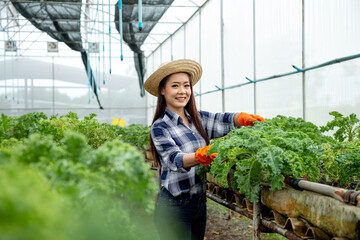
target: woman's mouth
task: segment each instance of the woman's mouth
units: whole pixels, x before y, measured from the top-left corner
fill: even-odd
[[[181,102],[184,102],[186,98],[184,97],[178,97],[175,99]]]

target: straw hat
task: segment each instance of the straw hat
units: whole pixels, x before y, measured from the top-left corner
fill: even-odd
[[[174,73],[184,72],[190,74],[191,78],[192,86],[194,86],[199,80],[202,74],[202,69],[199,63],[195,61],[186,59],[177,60],[170,62],[166,62],[160,65],[158,69],[147,79],[144,85],[145,90],[151,94],[157,97],[160,82],[166,77]]]

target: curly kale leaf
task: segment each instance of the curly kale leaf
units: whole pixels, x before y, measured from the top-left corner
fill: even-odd
[[[237,189],[240,193],[244,193],[247,198],[252,202],[259,202],[259,196],[261,189],[260,183],[262,176],[262,168],[261,164],[259,160],[256,156],[249,158],[243,160],[243,161],[236,164],[236,170],[234,174],[234,178],[235,178],[238,184]]]
[[[346,140],[351,141],[355,140],[355,139],[360,137],[360,125],[358,125],[358,124],[360,120],[355,116],[357,115],[353,113],[346,117],[345,117],[340,113],[336,111],[335,111],[328,113],[334,117],[334,119],[326,124],[325,126],[320,127],[320,131],[324,132],[332,130],[337,129],[334,134],[334,138],[338,141],[342,142]]]

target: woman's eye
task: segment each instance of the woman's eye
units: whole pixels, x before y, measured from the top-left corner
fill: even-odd
[[[186,88],[190,87],[190,84],[186,84],[185,87],[188,87]]]
[[[172,87],[177,87],[177,85],[172,85]]]

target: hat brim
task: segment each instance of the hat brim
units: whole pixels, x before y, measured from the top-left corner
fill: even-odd
[[[182,72],[188,73],[190,75],[191,79],[192,86],[194,86],[199,80],[202,74],[202,69],[200,65],[200,64],[195,61],[186,59],[182,59],[184,60],[176,60],[163,65],[156,70],[146,81],[144,85],[145,90],[149,92],[151,94],[155,96],[158,96],[159,85],[162,80],[166,77],[172,74]]]

